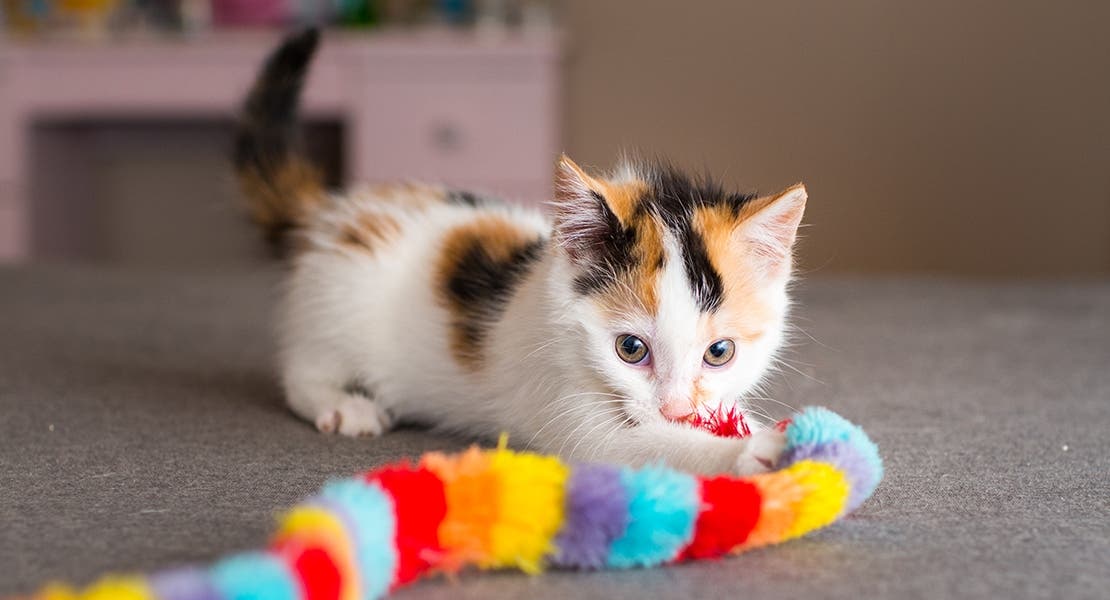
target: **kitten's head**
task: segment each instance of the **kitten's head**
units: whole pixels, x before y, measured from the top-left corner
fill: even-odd
[[[792,263],[792,249],[808,195],[800,183],[772,196],[733,194],[710,182],[693,179],[668,166],[623,166],[609,177],[592,177],[564,156],[557,166],[557,191],[554,206],[556,238],[570,265],[576,310],[570,311],[587,341],[581,355],[594,375],[619,397],[624,414],[636,423],[689,420],[694,414],[732,408],[758,382],[782,342],[788,302],[787,289]]]

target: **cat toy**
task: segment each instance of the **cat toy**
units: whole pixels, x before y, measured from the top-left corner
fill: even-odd
[[[381,597],[425,574],[457,571],[468,564],[483,569],[514,568],[535,574],[547,567],[587,569],[648,567],[682,561],[718,557],[788,540],[826,526],[859,507],[870,496],[883,475],[877,448],[861,429],[825,408],[809,407],[781,425],[787,444],[776,471],[751,477],[697,476],[658,465],[633,468],[594,464],[567,465],[554,457],[508,450],[503,442],[493,450],[473,448],[458,454],[427,453],[416,463],[402,462],[326,484],[318,494],[284,514],[267,549],[234,555],[206,568],[185,568],[144,576],[108,576],[80,591],[56,583],[31,596],[37,600],[367,600]],[[698,424],[722,436],[744,436],[749,430],[739,415],[717,415]]]

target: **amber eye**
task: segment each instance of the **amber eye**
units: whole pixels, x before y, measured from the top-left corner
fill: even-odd
[[[649,351],[647,344],[637,337],[632,335],[625,334],[617,337],[616,340],[615,349],[619,357],[625,362],[631,364],[638,364],[642,362],[647,358]]]
[[[728,339],[722,339],[711,344],[704,353],[703,359],[705,363],[711,366],[721,366],[729,362],[733,356],[735,351],[735,346],[733,341]]]

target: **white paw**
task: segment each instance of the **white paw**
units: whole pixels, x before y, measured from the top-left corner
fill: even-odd
[[[330,434],[335,433],[338,428],[340,421],[340,414],[338,410],[325,410],[317,415],[315,421],[315,425],[319,432]]]
[[[738,475],[744,476],[768,472],[777,467],[786,444],[786,437],[784,433],[772,428],[759,431],[746,439],[744,448],[738,457],[734,467],[734,472]]]
[[[359,396],[353,396],[344,400],[337,408],[326,410],[318,414],[315,423],[318,430],[325,433],[338,433],[348,436],[368,436],[375,437],[387,432],[391,425],[391,420],[388,415],[375,401]]]

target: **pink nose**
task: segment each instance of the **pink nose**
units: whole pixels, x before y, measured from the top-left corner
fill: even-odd
[[[665,400],[660,409],[661,414],[668,420],[678,422],[689,420],[694,414],[694,409],[690,401],[686,399]]]

